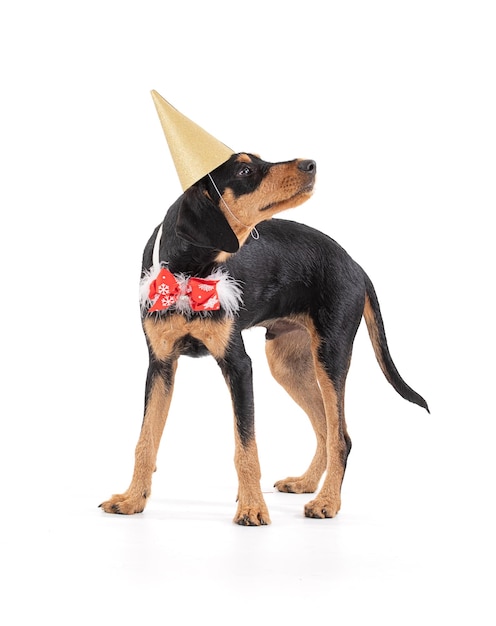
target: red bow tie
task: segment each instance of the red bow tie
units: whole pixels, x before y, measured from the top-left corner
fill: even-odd
[[[181,298],[188,298],[192,310],[196,312],[201,311],[208,311],[220,309],[220,303],[218,297],[216,286],[219,281],[192,277],[180,282],[176,278],[168,269],[162,268],[157,277],[151,282],[149,290],[149,300],[154,303],[148,312],[152,312],[165,310],[174,305]]]

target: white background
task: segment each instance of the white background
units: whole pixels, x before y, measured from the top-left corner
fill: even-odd
[[[159,623],[277,623],[404,624],[495,624],[494,591],[494,229],[496,145],[495,28],[492,1],[334,1],[70,2],[4,2],[0,11],[0,169],[2,325],[0,570],[2,574],[2,609],[9,625],[45,620],[50,624]],[[368,272],[378,290],[393,358],[405,379],[429,401],[431,415],[401,399],[382,377],[363,326],[359,329],[347,391],[347,420],[354,445],[344,485],[342,510],[335,520],[306,520],[301,512],[309,497],[274,493],[273,481],[304,470],[313,452],[313,436],[307,419],[270,377],[263,356],[263,332],[248,332],[245,342],[254,362],[258,441],[271,527],[252,529],[233,526],[236,487],[230,402],[220,373],[212,358],[181,361],[171,412],[160,453],[152,498],[144,514],[128,518],[104,514],[96,505],[129,484],[141,419],[147,354],[140,326],[137,293],[142,249],[152,230],[181,191],[150,95],[155,88],[179,110],[236,151],[252,151],[271,161],[303,157],[318,161],[318,182],[313,199],[284,216],[319,228],[338,240]]]

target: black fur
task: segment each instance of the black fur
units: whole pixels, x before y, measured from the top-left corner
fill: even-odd
[[[428,410],[427,402],[403,380],[393,362],[388,347],[378,300],[372,283],[364,271],[337,242],[323,233],[301,223],[275,218],[257,224],[258,238],[249,237],[240,249],[235,235],[221,211],[218,191],[222,194],[228,186],[239,197],[256,189],[272,165],[250,154],[253,164],[242,163],[240,168],[256,166],[254,176],[233,181],[233,170],[241,165],[227,163],[211,173],[216,185],[207,176],[186,191],[171,207],[165,216],[160,253],[161,260],[168,260],[170,271],[200,276],[207,276],[217,264],[215,260],[219,251],[235,252],[223,265],[243,287],[243,305],[236,319],[230,347],[224,358],[219,363],[231,392],[241,441],[246,443],[254,431],[254,419],[251,360],[245,351],[241,331],[256,326],[267,326],[266,339],[270,341],[283,333],[294,331],[297,327],[288,320],[288,316],[305,315],[310,317],[322,341],[319,351],[319,359],[337,390],[343,391],[350,360],[353,342],[363,314],[365,298],[369,297],[377,322],[381,352],[380,364],[387,379],[402,397]],[[196,357],[208,355],[208,350],[197,340],[187,336],[181,339],[180,352],[184,355]],[[143,252],[143,270],[150,268],[156,229]],[[351,444],[346,433],[345,463]],[[214,318],[223,319],[223,311],[208,314]],[[304,161],[304,167],[315,167],[314,161]]]
[[[150,313],[143,309],[143,323],[149,346],[150,360],[146,384],[145,418],[137,447],[135,471],[129,490],[100,505],[108,512],[133,513],[142,511],[150,492],[152,472],[174,380],[175,365],[180,355],[197,357],[209,354],[206,344],[214,335],[216,344],[211,348],[231,393],[237,434],[235,459],[239,478],[238,510],[235,520],[238,524],[262,525],[270,522],[260,487],[255,486],[259,469],[254,433],[254,409],[251,361],[244,348],[242,331],[255,326],[265,327],[267,344],[274,367],[282,367],[283,375],[274,375],[301,405],[305,404],[306,388],[301,391],[299,374],[308,381],[313,398],[307,410],[317,435],[317,453],[303,476],[275,483],[281,491],[315,491],[327,463],[327,477],[317,497],[304,508],[308,517],[333,517],[340,508],[340,488],[351,444],[344,417],[344,390],[355,336],[362,317],[366,320],[376,357],[388,381],[402,397],[428,410],[427,402],[402,379],[390,355],[379,305],[373,285],[363,269],[330,237],[308,226],[282,219],[268,219],[272,214],[303,202],[312,192],[316,170],[315,161],[299,160],[276,164],[268,163],[253,155],[236,155],[190,188],[170,207],[164,219],[160,248],[160,262],[167,262],[170,272],[205,278],[220,265],[242,286],[243,304],[233,319],[226,318],[224,310],[196,313],[185,322],[173,309]],[[251,225],[257,224],[258,239],[249,237],[250,225],[240,230],[241,222],[223,202],[226,196],[245,214],[252,210]],[[147,272],[151,266],[158,226],[144,249],[142,272]],[[153,393],[154,401],[147,420],[147,408]]]
[[[386,365],[385,373],[390,383],[402,397],[428,410],[426,401],[404,382],[394,364],[388,348],[379,304],[372,282],[364,271],[337,242],[323,233],[305,225],[287,220],[274,218],[257,226],[260,237],[257,241],[249,238],[240,251],[225,262],[230,274],[249,287],[244,289],[244,307],[239,313],[238,328],[242,330],[255,326],[262,326],[269,320],[287,318],[288,314],[307,314],[311,317],[320,336],[325,338],[320,351],[322,361],[331,378],[337,385],[344,384],[341,378],[351,354],[351,344],[361,321],[366,294],[369,298],[377,318],[383,357]],[[274,331],[268,330],[266,337],[270,339]],[[289,324],[285,332],[292,330]]]

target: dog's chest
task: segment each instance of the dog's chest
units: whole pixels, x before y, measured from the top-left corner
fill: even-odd
[[[160,361],[177,358],[182,354],[193,356],[203,356],[207,351],[216,358],[223,358],[229,343],[233,327],[233,321],[228,319],[213,319],[208,317],[196,318],[188,318],[180,314],[171,314],[161,318],[149,317],[144,320],[143,325],[145,333],[154,355]]]

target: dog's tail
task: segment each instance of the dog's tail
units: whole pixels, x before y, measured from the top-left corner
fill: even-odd
[[[366,294],[366,299],[364,309],[364,316],[368,331],[373,347],[376,358],[386,378],[394,388],[403,398],[420,406],[430,412],[426,401],[406,383],[400,375],[391,357],[388,346],[383,321],[377,296],[374,288],[369,278],[365,274]]]

